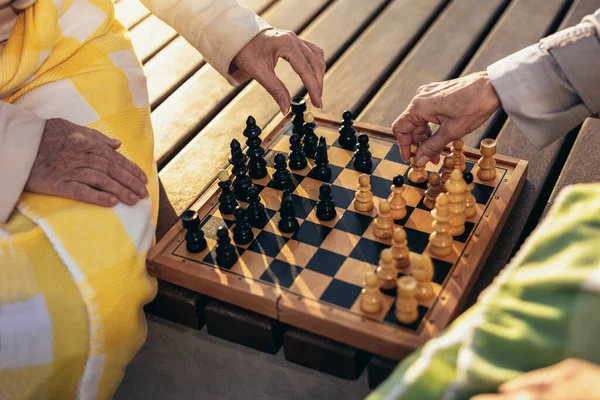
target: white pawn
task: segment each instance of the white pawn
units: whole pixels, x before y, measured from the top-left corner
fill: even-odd
[[[454,141],[451,150],[455,163],[454,168],[456,168],[463,172],[466,170],[466,160],[464,154],[464,141],[460,139]]]
[[[407,237],[406,232],[402,227],[396,227],[394,231],[392,238],[392,244],[391,249],[392,253],[395,263],[396,269],[401,272],[405,271],[410,265],[410,251],[408,247]]]
[[[449,207],[450,215],[451,213],[450,224],[451,228],[450,233],[453,236],[459,236],[463,234],[465,230],[466,214],[465,216],[466,204],[466,195],[467,185],[462,176],[462,174],[458,168],[455,168],[451,174],[450,178],[446,183],[446,189],[448,193]]]
[[[363,284],[365,285],[361,292],[361,308],[363,312],[370,313],[375,313],[379,311],[381,307],[383,296],[380,290],[380,285],[379,280],[377,276],[371,269],[372,268],[367,268]]]
[[[379,206],[379,211],[373,225],[373,234],[377,237],[381,239],[386,239],[391,237],[393,233],[394,222],[391,216],[389,202],[386,200],[381,200]]]
[[[390,189],[391,193],[388,199],[390,206],[392,219],[397,221],[402,219],[406,216],[407,212],[406,208],[407,202],[403,195],[405,190],[404,186],[404,178],[398,174],[397,176],[393,178],[393,183]]]
[[[391,250],[389,249],[383,249],[381,253],[379,265],[376,270],[377,276],[379,280],[381,288],[386,289],[393,289],[396,285],[397,276],[398,274],[394,264],[394,262]]]
[[[366,212],[370,211],[374,208],[373,195],[371,191],[370,178],[369,174],[361,174],[358,180],[357,191],[355,194],[354,207],[357,211]]]
[[[404,324],[410,324],[416,321],[418,317],[418,304],[416,300],[416,294],[417,282],[414,277],[408,276],[404,276],[397,280],[397,296],[395,314],[397,320]]]
[[[411,270],[412,276],[417,280],[416,297],[418,301],[426,301],[430,299],[434,296],[432,281],[434,274],[433,262],[429,256],[425,254],[417,254],[412,257]]]

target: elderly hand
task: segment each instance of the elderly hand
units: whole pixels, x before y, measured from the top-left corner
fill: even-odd
[[[544,368],[527,373],[513,380],[507,382],[499,387],[499,394],[489,394],[472,397],[471,400],[583,400],[600,399],[600,367],[586,361],[575,359],[568,359],[550,367]]]
[[[120,146],[120,142],[110,138],[97,131],[77,125],[63,119],[55,118],[46,122],[38,153],[24,190],[32,192],[70,198],[84,202],[107,207],[115,206],[119,201],[129,205],[134,205],[142,198],[149,196],[145,184],[149,181],[144,172],[132,162],[116,151]]]
[[[284,114],[288,111],[291,103],[291,96],[284,84],[275,74],[275,68],[280,57],[286,60],[300,77],[308,91],[312,102],[317,107],[322,108],[322,100],[323,82],[326,66],[322,49],[312,42],[299,38],[294,32],[276,29],[270,29],[260,33],[243,48],[232,61],[232,67],[240,71],[244,80],[253,78],[261,84],[275,100]]]
[[[445,82],[432,83],[419,88],[416,95],[407,108],[396,120],[392,125],[392,129],[400,147],[402,158],[408,162],[411,155],[410,144],[419,145],[416,152],[416,161],[419,166],[423,166],[429,161],[437,163],[445,146],[478,128],[500,107],[500,101],[493,88],[486,72],[480,72]],[[434,123],[440,125],[438,131],[433,135],[428,123]]]

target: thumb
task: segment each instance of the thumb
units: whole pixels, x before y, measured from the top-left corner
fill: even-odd
[[[266,90],[272,96],[279,106],[281,112],[285,114],[289,110],[291,103],[291,97],[287,89],[281,80],[275,75],[274,71],[270,71],[255,78]]]
[[[451,135],[452,129],[451,123],[447,122],[442,124],[438,131],[419,145],[416,152],[416,162],[419,167],[426,165],[428,161],[429,161],[440,155],[446,146],[455,139]]]

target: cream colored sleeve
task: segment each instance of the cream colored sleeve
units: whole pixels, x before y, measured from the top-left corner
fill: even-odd
[[[0,100],[0,222],[6,222],[24,189],[37,154],[46,121],[31,112]]]
[[[143,4],[160,19],[171,26],[201,53],[209,64],[211,65],[233,85],[242,83],[236,78],[236,74],[230,74],[230,63],[241,49],[259,33],[271,27],[251,10],[242,6],[235,0],[142,0]]]

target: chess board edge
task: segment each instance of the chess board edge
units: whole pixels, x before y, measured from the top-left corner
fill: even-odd
[[[497,154],[493,156],[498,164],[510,167],[513,171],[500,185],[494,193],[494,201],[490,201],[481,218],[485,223],[478,223],[459,260],[436,299],[436,303],[423,321],[423,326],[416,333],[408,332],[395,326],[383,324],[374,319],[324,304],[320,301],[300,296],[279,287],[258,282],[251,284],[243,277],[213,268],[199,268],[184,259],[176,260],[169,256],[175,242],[181,238],[183,230],[180,220],[169,231],[150,251],[148,257],[148,267],[151,274],[161,279],[279,320],[285,323],[391,359],[399,360],[440,332],[454,319],[464,304],[526,180],[528,162]],[[214,181],[198,198],[190,209],[198,211],[202,220],[218,202],[219,189],[216,177]],[[263,129],[263,148],[268,148],[291,122],[292,115],[279,115]],[[390,129],[356,121],[354,125],[357,131],[388,140],[394,137]],[[339,123],[339,118],[328,114],[315,112],[315,122],[332,126]],[[480,157],[480,150],[464,147],[464,154],[471,159]]]

